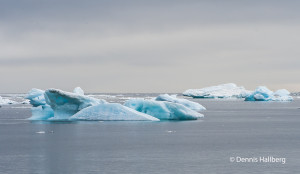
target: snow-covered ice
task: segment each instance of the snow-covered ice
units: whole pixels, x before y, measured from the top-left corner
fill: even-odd
[[[74,120],[95,120],[114,121],[143,121],[158,121],[160,120],[156,118],[151,116],[137,111],[130,108],[117,103],[110,103],[106,104],[100,104],[93,106],[92,106],[85,108],[78,112],[69,119]]]
[[[291,94],[288,90],[284,89],[279,89],[281,90],[277,90],[274,94],[276,96],[289,96]]]
[[[245,98],[245,101],[292,101],[294,97],[290,96],[290,92],[288,90],[284,89],[276,90],[278,91],[274,92],[268,89],[268,88],[264,86],[260,86],[256,88],[257,89]]]
[[[239,98],[243,98],[247,96],[250,92],[243,87],[241,85],[240,87],[233,83],[229,83],[227,84],[222,84],[217,86],[213,86],[199,89],[189,89],[184,92],[183,93],[184,96],[188,96],[196,98],[228,98],[232,97]]]
[[[156,101],[152,100],[136,99],[131,99],[126,101],[124,105],[131,108],[143,113],[153,116],[161,120],[194,120],[204,116],[203,115],[195,111],[188,108],[181,104],[174,103],[165,101]]]
[[[206,110],[206,108],[200,104],[195,102],[190,101],[186,99],[181,99],[176,97],[176,95],[174,95],[162,94],[158,96],[154,99],[157,101],[167,101],[175,103],[181,104],[193,110],[198,111]]]

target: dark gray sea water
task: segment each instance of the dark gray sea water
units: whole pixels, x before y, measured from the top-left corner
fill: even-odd
[[[300,173],[300,100],[296,99],[292,102],[246,102],[239,100],[191,99],[207,107],[207,111],[202,112],[206,117],[196,121],[172,121],[150,122],[116,122],[112,121],[104,122],[56,122],[30,121],[25,119],[31,116],[30,105],[9,105],[0,107],[0,174],[80,174],[91,173],[100,174],[197,174],[201,173],[206,174],[258,173],[273,174],[289,173],[293,174]],[[116,101],[121,103],[129,97],[151,97],[155,94],[138,94],[128,95],[103,95],[98,97],[105,98],[109,101]],[[273,157],[281,160],[281,162],[264,162],[258,160],[265,157]]]

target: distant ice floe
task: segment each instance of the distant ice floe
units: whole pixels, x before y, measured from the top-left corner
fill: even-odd
[[[174,95],[162,94],[158,96],[154,99],[157,101],[169,101],[169,102],[181,104],[195,111],[199,111],[206,110],[206,108],[200,104],[195,102],[190,101],[186,99],[181,99],[176,97],[176,95]]]
[[[43,131],[39,131],[35,133],[39,134],[45,134],[47,132]]]
[[[30,109],[32,107],[28,106],[13,106],[10,108],[19,109]]]
[[[161,120],[195,120],[199,118],[203,117],[203,115],[181,104],[164,101],[145,100],[143,99],[130,99],[125,102],[124,105],[131,108],[136,110],[137,111],[150,115],[157,118]]]
[[[2,98],[0,95],[0,105],[6,105],[13,104],[17,104],[18,102],[10,100],[11,99]]]
[[[12,105],[25,104],[29,104],[29,100],[25,99],[24,98],[25,95],[23,94],[14,94],[7,93],[3,94],[3,96],[0,96],[0,105]]]
[[[30,100],[26,99],[22,101],[21,104],[30,104]]]
[[[217,86],[213,86],[199,89],[189,89],[184,92],[183,93],[184,96],[187,96],[197,98],[240,98],[244,98],[252,92],[247,90],[244,87],[240,86],[240,87],[233,83],[229,83],[227,84],[222,84]]]
[[[268,88],[264,86],[260,86],[256,88],[257,89],[245,98],[245,101],[292,101],[294,97],[290,96],[290,92],[288,90],[284,89],[276,90],[278,91],[274,92],[268,89]]]
[[[94,97],[107,98],[116,98],[117,96],[116,95],[102,94],[95,94],[97,95],[93,94],[95,95],[86,95],[89,96]]]

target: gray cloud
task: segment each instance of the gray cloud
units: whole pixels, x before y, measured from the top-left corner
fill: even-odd
[[[285,87],[291,90],[296,91],[300,89],[300,83],[296,80],[300,63],[298,46],[300,42],[300,13],[297,8],[300,4],[296,1],[115,1],[60,1],[30,0],[28,1],[1,1],[0,6],[0,73],[6,75],[0,87],[0,91],[7,92],[23,92],[33,87],[39,87],[43,88],[54,87],[69,89],[78,85],[92,92],[181,92],[187,88],[197,88],[220,83],[235,82],[250,88],[263,84],[275,88]]]

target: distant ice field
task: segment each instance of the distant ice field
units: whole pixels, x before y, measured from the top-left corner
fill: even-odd
[[[100,99],[104,99],[109,102],[124,103],[126,100],[134,98],[153,99],[159,95],[165,93],[87,93],[86,95],[94,97]],[[0,96],[3,98],[22,103],[23,102],[27,101],[27,100],[23,98],[26,96],[26,93],[17,93],[19,94],[11,93],[0,93]],[[184,96],[180,93],[167,93],[171,95],[176,95],[180,98],[184,98],[193,101],[193,98],[191,97]],[[296,93],[291,93],[291,97],[292,96],[295,98],[299,98],[300,96],[300,92],[294,92]],[[239,99],[230,98],[224,99],[220,98],[222,99],[214,99],[217,100],[237,100]],[[196,99],[196,101],[201,101],[201,99]],[[202,99],[205,100],[211,100],[209,99]]]

